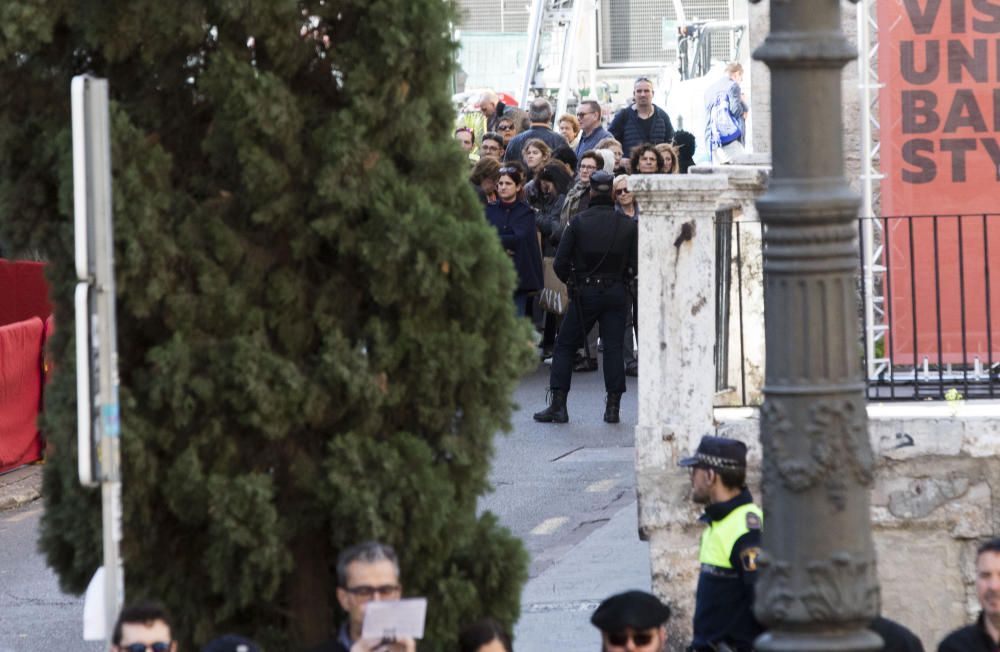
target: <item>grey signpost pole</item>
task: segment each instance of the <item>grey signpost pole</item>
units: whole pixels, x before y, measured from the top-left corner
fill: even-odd
[[[73,78],[71,89],[73,125],[76,262],[78,281],[76,293],[79,475],[83,486],[100,486],[102,494],[105,638],[109,639],[124,598],[123,573],[119,550],[121,531],[120,421],[119,414],[112,211],[110,137],[107,80],[84,76]]]
[[[879,638],[865,627],[879,612],[879,591],[870,522],[870,495],[874,462],[869,442],[859,344],[857,287],[858,255],[855,221],[860,200],[849,188],[844,174],[841,109],[841,70],[856,54],[842,33],[840,0],[770,0],[770,34],[754,56],[768,64],[771,74],[773,173],[768,192],[756,202],[765,227],[764,248],[766,343],[767,367],[761,421],[765,523],[760,577],[756,589],[756,615],[770,630],[758,639],[757,648],[765,652],[861,651],[882,649]]]

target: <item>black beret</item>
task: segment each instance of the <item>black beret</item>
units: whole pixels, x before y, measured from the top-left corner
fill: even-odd
[[[260,648],[251,640],[241,636],[233,634],[228,634],[215,639],[209,643],[203,648],[203,652],[260,652]]]
[[[599,194],[611,194],[613,188],[614,176],[610,173],[603,170],[599,170],[592,173],[589,180],[590,186],[590,191]]]
[[[703,436],[694,456],[684,458],[678,464],[685,467],[698,466],[710,467],[718,469],[741,469],[746,467],[747,446],[742,442],[737,440],[713,436]]]
[[[605,599],[594,612],[591,618],[591,623],[602,631],[610,632],[619,631],[629,627],[635,630],[642,630],[662,626],[669,618],[671,609],[652,594],[642,591],[634,590],[618,594]]]

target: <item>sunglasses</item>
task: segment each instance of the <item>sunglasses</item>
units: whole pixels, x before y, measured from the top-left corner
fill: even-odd
[[[614,191],[615,196],[618,196],[624,194],[628,194],[632,192],[628,189],[619,189]]]
[[[627,645],[630,638],[637,647],[649,645],[653,641],[654,633],[648,632],[638,632],[630,634],[627,632],[614,632],[607,635],[609,644],[616,647],[623,647]]]
[[[513,125],[498,125],[497,127],[497,131],[503,132],[504,131],[508,131],[513,129]]]
[[[582,118],[588,115],[593,112],[579,112],[581,113],[577,113],[576,116],[578,118]]]
[[[140,643],[134,643],[132,644],[119,646],[119,649],[123,652],[146,652],[151,649],[154,652],[168,652],[172,642],[155,642],[150,644]]]

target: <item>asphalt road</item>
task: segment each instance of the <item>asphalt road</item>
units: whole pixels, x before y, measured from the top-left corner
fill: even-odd
[[[621,423],[612,425],[603,422],[604,402],[603,375],[601,371],[575,374],[568,400],[569,424],[540,424],[533,421],[532,414],[544,407],[549,367],[541,364],[536,371],[522,380],[513,397],[519,408],[512,418],[512,431],[495,439],[496,454],[491,475],[494,491],[480,499],[480,508],[497,514],[501,522],[523,540],[532,557],[531,576],[536,576],[564,556],[568,550],[606,523],[619,510],[635,502],[634,431],[637,415],[637,379],[627,378],[628,391],[622,398]]]
[[[97,652],[103,648],[99,642],[82,643],[82,599],[66,595],[59,590],[57,578],[45,565],[42,557],[37,550],[37,537],[42,508],[41,500],[15,510],[0,513],[0,652],[52,652],[56,650],[71,650],[83,652]]]
[[[491,480],[495,490],[480,500],[480,509],[493,511],[512,532],[523,539],[532,557],[531,576],[535,577],[562,559],[578,543],[604,525],[619,511],[635,502],[633,431],[636,419],[636,379],[628,379],[629,389],[622,401],[622,423],[613,426],[603,422],[604,397],[602,372],[574,374],[574,387],[569,396],[570,424],[535,424],[530,415],[544,406],[549,367],[540,364],[537,370],[523,379],[513,397],[520,408],[512,415],[512,431],[495,439],[496,452]],[[0,513],[0,652],[50,652],[57,650],[99,652],[101,643],[82,643],[82,599],[61,593],[55,576],[45,565],[36,545],[42,503],[38,501],[15,510]]]

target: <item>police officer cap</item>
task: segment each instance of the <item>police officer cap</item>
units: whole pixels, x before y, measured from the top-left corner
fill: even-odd
[[[228,634],[215,639],[209,643],[203,648],[202,652],[260,652],[260,648],[251,640],[239,635],[232,634]]]
[[[612,174],[602,170],[593,172],[590,178],[590,191],[596,194],[611,194],[613,187],[614,178]]]
[[[602,631],[609,632],[619,631],[629,627],[635,630],[642,630],[658,627],[666,622],[670,615],[670,609],[652,594],[643,591],[633,590],[609,597],[602,602],[591,617],[591,623]]]
[[[703,466],[719,469],[741,469],[746,467],[746,461],[747,447],[742,441],[713,436],[704,436],[701,440],[694,456],[684,458],[678,464],[683,467]]]

